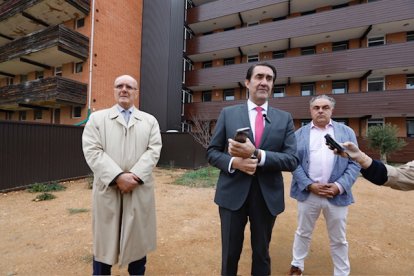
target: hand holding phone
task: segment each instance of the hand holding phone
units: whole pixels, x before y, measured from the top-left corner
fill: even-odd
[[[337,149],[338,153],[345,151],[344,147],[342,146],[329,135],[331,134],[327,134],[324,136],[326,141],[326,145],[328,145],[331,150]]]
[[[235,135],[234,140],[241,143],[245,143],[249,133],[250,129],[250,127],[246,127],[244,128],[240,128],[236,130],[236,134]]]

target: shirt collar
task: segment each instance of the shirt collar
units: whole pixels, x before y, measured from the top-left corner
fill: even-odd
[[[125,108],[121,107],[118,103],[116,106],[119,112],[121,113],[124,109]],[[132,113],[134,109],[134,106],[132,106],[128,109],[127,110],[131,113]]]
[[[249,98],[247,102],[248,108],[249,112],[250,111],[256,108],[258,106],[254,103],[253,103]],[[267,101],[262,105],[261,106],[263,109],[263,113],[267,113],[268,107],[268,101]]]
[[[325,129],[327,129],[331,127],[333,127],[332,120],[330,120],[330,121],[325,127]],[[313,122],[313,119],[310,124],[311,124],[311,128],[320,128],[316,126],[315,126]]]

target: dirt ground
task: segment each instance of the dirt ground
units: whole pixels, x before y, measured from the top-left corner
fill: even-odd
[[[58,197],[50,201],[33,202],[34,194],[23,191],[0,194],[0,275],[90,275],[92,254],[91,217],[91,190],[87,189],[86,180],[79,180],[65,183],[67,190],[54,193]],[[213,202],[214,188],[190,188],[170,184],[183,170],[166,170],[157,168],[155,174],[157,181],[156,195],[158,232],[158,249],[148,255],[147,275],[220,275],[220,224],[217,207]],[[402,192],[383,187],[377,187],[360,177],[354,187],[355,204],[351,205],[348,218],[348,238],[352,275],[414,275],[414,192]],[[285,174],[286,211],[277,218],[270,249],[272,260],[272,271],[274,275],[285,275],[290,266],[292,242],[296,225],[296,201],[288,196],[291,176],[289,172]],[[306,275],[332,275],[332,264],[329,253],[329,244],[322,215],[315,229],[310,254],[307,259],[305,271]],[[249,275],[251,253],[248,228],[247,226],[245,243],[239,266],[239,275]],[[128,275],[126,268],[113,267],[113,275]],[[72,208],[88,208],[88,212],[70,214],[68,210]]]

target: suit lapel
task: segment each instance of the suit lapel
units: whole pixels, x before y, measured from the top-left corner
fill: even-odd
[[[240,106],[240,112],[239,112],[241,120],[242,125],[239,127],[245,127],[249,126],[251,130],[249,133],[248,138],[249,136],[249,140],[254,141],[253,134],[252,126],[250,125],[249,112],[248,108],[247,103],[245,104]]]

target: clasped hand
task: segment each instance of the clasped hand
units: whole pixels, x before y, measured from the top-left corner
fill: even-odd
[[[328,198],[332,198],[338,194],[340,193],[339,189],[335,183],[313,183],[309,186],[309,190],[313,193],[320,196]]]
[[[139,179],[135,174],[128,172],[127,173],[123,173],[117,177],[116,182],[117,186],[121,192],[122,193],[128,193],[135,189],[139,184]]]
[[[245,143],[240,143],[232,139],[228,139],[229,146],[228,147],[228,151],[231,156],[235,157],[233,160],[232,167],[252,176],[255,172],[257,167],[258,161],[257,159],[251,157],[256,148],[255,147],[248,138],[247,138]]]

